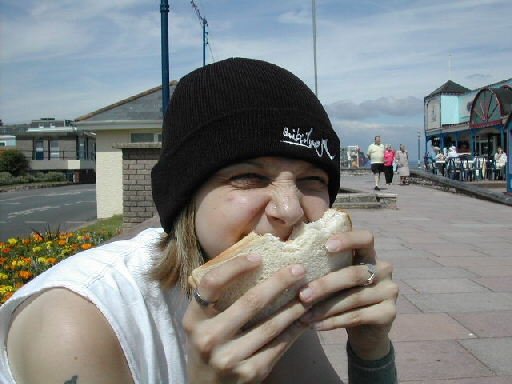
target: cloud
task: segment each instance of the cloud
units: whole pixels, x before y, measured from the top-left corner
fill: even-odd
[[[400,99],[393,97],[381,97],[375,100],[367,100],[358,104],[349,100],[345,100],[326,105],[325,108],[329,115],[332,119],[355,120],[363,120],[376,117],[383,115],[396,116],[414,116],[423,114],[423,100],[409,95],[408,97]]]

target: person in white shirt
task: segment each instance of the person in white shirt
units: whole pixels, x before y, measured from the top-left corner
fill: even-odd
[[[374,190],[380,191],[379,183],[380,181],[380,176],[381,172],[384,172],[384,156],[385,148],[384,144],[381,144],[381,136],[375,136],[375,142],[368,147],[367,154],[368,158],[371,160],[371,169],[374,175],[375,179],[375,185]]]
[[[233,258],[205,276],[194,290],[187,281],[192,271],[254,231],[259,234],[270,233],[286,241],[297,224],[315,221],[333,204],[340,189],[340,141],[320,101],[301,79],[276,65],[259,60],[232,58],[202,67],[181,78],[174,91],[163,123],[161,155],[151,174],[152,194],[162,228],[149,228],[132,239],[118,241],[71,256],[29,282],[0,307],[0,383],[186,384],[253,383],[342,383],[322,348],[317,332],[335,329],[346,329],[348,340],[346,345],[349,381],[353,384],[373,383],[398,384],[393,346],[388,335],[397,312],[398,285],[392,281],[392,266],[377,257],[372,232],[360,229],[331,236],[324,245],[331,252],[353,250],[353,264],[304,285],[305,268],[300,263],[287,266],[254,287],[227,309],[220,311],[214,306],[230,283],[261,267],[262,259],[257,253]],[[246,331],[243,326],[290,288],[299,285],[300,291],[291,303]],[[343,361],[342,356],[333,356],[337,365]]]

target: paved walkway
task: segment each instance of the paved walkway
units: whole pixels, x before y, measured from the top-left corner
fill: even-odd
[[[416,185],[402,186],[396,185],[382,186],[382,192],[397,192],[397,209],[350,210],[355,228],[368,228],[375,234],[378,257],[394,264],[394,278],[401,290],[398,302],[398,315],[391,334],[397,354],[397,365],[401,383],[456,384],[512,384],[512,207]],[[333,363],[346,383],[345,342],[346,338],[344,330],[321,333],[322,341]],[[374,187],[372,175],[342,176],[341,186],[370,192]]]

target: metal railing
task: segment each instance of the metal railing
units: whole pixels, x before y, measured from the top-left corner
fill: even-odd
[[[24,150],[20,150],[28,159],[36,161],[62,160],[96,160],[96,152],[94,151],[84,152],[57,150],[46,151]]]

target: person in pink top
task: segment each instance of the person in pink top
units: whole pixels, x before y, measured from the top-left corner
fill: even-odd
[[[396,151],[392,149],[392,145],[390,144],[386,144],[384,155],[384,173],[385,177],[386,185],[391,185],[394,173],[393,168],[393,163]]]

